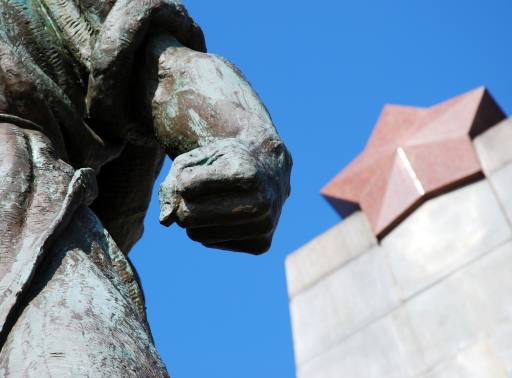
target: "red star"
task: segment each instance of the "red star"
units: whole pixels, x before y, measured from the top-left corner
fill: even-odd
[[[322,189],[321,193],[342,216],[346,216],[359,207],[365,213],[374,232],[379,237],[383,236],[427,198],[448,190],[482,174],[480,163],[474,150],[471,139],[504,119],[505,115],[486,90],[482,87],[429,108],[422,108],[392,105],[385,106],[364,151],[338,175]]]

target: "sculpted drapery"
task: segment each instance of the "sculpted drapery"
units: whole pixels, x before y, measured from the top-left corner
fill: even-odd
[[[154,180],[158,176],[165,153],[174,160],[171,171],[160,189],[161,223],[168,226],[175,222],[186,229],[190,238],[210,247],[258,254],[268,250],[284,200],[288,197],[291,159],[262,103],[237,68],[221,58],[207,53],[202,32],[177,0],[120,0],[116,2],[92,0],[0,0],[0,376],[31,377],[74,376],[152,377],[169,376],[153,344],[145,313],[144,300],[138,277],[127,256],[134,243],[140,238]]]

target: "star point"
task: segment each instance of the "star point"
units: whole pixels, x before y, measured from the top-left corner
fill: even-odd
[[[480,164],[472,143],[472,139],[504,119],[505,115],[484,87],[480,87],[431,107],[425,108],[396,105],[385,105],[366,146],[360,155],[323,188],[321,193],[342,217],[346,216],[359,208],[365,213],[372,229],[377,237],[382,237],[426,199],[450,189],[457,185],[482,174]]]

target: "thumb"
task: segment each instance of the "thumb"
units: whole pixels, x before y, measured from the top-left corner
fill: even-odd
[[[181,192],[179,191],[177,178],[186,167],[195,165],[205,159],[205,148],[197,148],[175,158],[170,171],[166,178],[162,183],[159,190],[160,210],[160,223],[165,226],[170,227],[177,219],[177,214],[182,198]]]
[[[181,195],[177,191],[177,181],[175,175],[171,172],[160,186],[159,192],[160,210],[160,216],[159,220],[161,224],[167,227],[171,226],[176,220],[176,216],[179,206],[181,199]]]

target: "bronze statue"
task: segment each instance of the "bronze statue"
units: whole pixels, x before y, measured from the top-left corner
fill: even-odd
[[[169,376],[153,344],[146,318],[142,290],[127,254],[140,237],[151,191],[166,154],[174,160],[171,171],[160,189],[161,223],[168,226],[175,222],[186,229],[190,238],[208,247],[260,254],[268,250],[283,204],[290,192],[291,157],[275,130],[267,110],[237,68],[220,57],[207,54],[203,34],[177,0],[0,0],[0,376],[25,377],[160,377]]]

